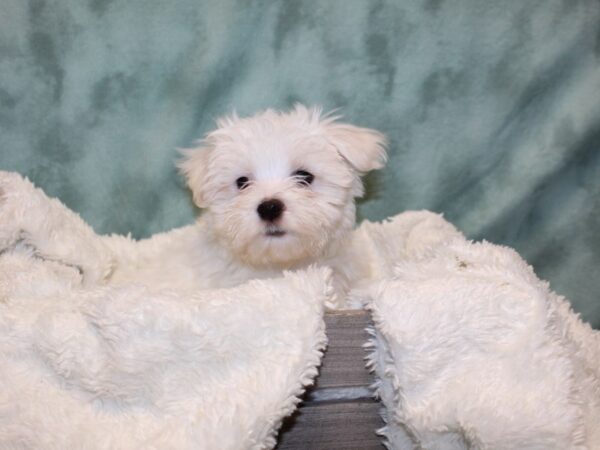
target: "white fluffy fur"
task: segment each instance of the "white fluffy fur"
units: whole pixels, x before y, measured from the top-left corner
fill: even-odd
[[[283,418],[294,410],[304,386],[313,381],[326,340],[322,317],[324,304],[331,295],[327,269],[313,269],[274,280],[255,280],[236,288],[183,293],[174,289],[153,290],[138,284],[81,289],[79,273],[75,269],[30,257],[27,252],[15,251],[0,256],[0,449],[230,449],[266,449],[274,447],[276,434]]]
[[[211,278],[215,284],[237,283],[239,278],[271,276],[286,268],[300,268],[316,262],[332,266],[343,266],[346,273],[349,268],[343,253],[348,244],[348,234],[355,224],[354,198],[363,194],[360,174],[383,167],[386,156],[384,148],[385,139],[379,132],[337,122],[335,117],[322,116],[321,111],[297,105],[289,114],[269,110],[250,118],[239,119],[236,115],[218,121],[218,129],[208,134],[197,149],[185,151],[185,158],[180,164],[198,206],[206,209],[199,222],[205,241],[199,246],[217,268]],[[268,225],[260,219],[256,211],[261,201],[276,197],[286,205],[283,216],[276,226],[286,234],[280,238],[265,235]],[[308,171],[316,176],[310,186],[303,186],[291,175],[298,170]],[[338,277],[340,292],[345,292],[348,279],[354,279],[359,274]],[[235,180],[240,177],[249,178],[249,186],[242,191],[236,187]]]
[[[370,290],[375,327],[369,364],[380,378],[375,387],[386,408],[383,414],[387,425],[382,431],[390,448],[408,450],[420,448],[446,450],[458,449],[531,450],[600,449],[600,334],[581,321],[571,309],[569,303],[549,290],[547,283],[538,280],[532,270],[513,250],[486,243],[475,244],[467,241],[455,230],[438,226],[415,229],[408,221],[398,219],[395,227],[410,226],[403,234],[421,242],[414,234],[424,230],[436,239],[423,246],[396,245],[396,258],[390,258],[389,240],[375,238],[371,256],[377,260],[380,274],[395,274]],[[399,231],[381,228],[375,236],[400,235]]]
[[[218,128],[201,141],[198,148],[184,151],[184,158],[179,165],[192,191],[194,200],[204,210],[196,225],[182,228],[138,242],[123,236],[97,236],[76,215],[14,175],[4,173],[0,177],[0,190],[4,190],[0,222],[11,223],[12,228],[0,230],[0,248],[6,248],[21,240],[30,244],[40,255],[79,267],[87,284],[134,281],[156,286],[174,285],[194,289],[234,286],[250,279],[279,276],[283,270],[304,268],[316,263],[332,267],[336,273],[337,306],[341,306],[351,280],[363,279],[365,275],[347,254],[355,219],[354,198],[363,194],[360,175],[371,170],[381,168],[385,162],[385,138],[379,132],[338,122],[336,117],[322,115],[318,108],[310,109],[299,105],[287,114],[269,110],[249,118],[227,117],[218,121]],[[284,215],[274,224],[264,223],[256,213],[259,202],[276,197],[285,203]],[[303,185],[292,175],[297,169],[314,173],[314,182],[308,186]],[[236,179],[243,176],[251,181],[244,191],[236,188]],[[273,226],[286,234],[275,237],[265,234]]]

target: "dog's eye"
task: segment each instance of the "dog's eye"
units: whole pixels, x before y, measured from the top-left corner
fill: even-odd
[[[239,177],[236,181],[236,185],[239,190],[242,190],[249,186],[249,182],[250,184],[248,177],[244,177],[246,176],[242,177]]]
[[[314,179],[314,175],[311,173],[304,170],[297,170],[291,175],[296,179],[299,184],[302,184],[307,186],[311,184],[312,183]]]

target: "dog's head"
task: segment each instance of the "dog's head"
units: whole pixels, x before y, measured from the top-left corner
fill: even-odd
[[[186,177],[196,205],[207,210],[207,217],[217,239],[239,259],[253,266],[288,267],[320,258],[331,243],[337,241],[353,227],[355,219],[354,198],[364,194],[360,176],[371,170],[381,168],[386,161],[385,138],[379,132],[338,122],[336,117],[322,115],[319,109],[311,109],[298,105],[290,112],[284,113],[268,110],[250,118],[227,117],[219,120],[217,129],[206,136],[199,148],[184,150],[184,157],[178,166]]]

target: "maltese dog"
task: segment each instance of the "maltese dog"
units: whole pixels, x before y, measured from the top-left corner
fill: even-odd
[[[377,131],[339,122],[338,117],[322,114],[320,109],[298,106],[286,113],[267,110],[247,119],[233,115],[219,120],[217,129],[209,133],[194,149],[184,150],[179,166],[192,192],[195,204],[204,210],[196,224],[137,241],[125,236],[97,236],[78,216],[36,190],[38,206],[32,208],[30,199],[27,213],[12,212],[10,217],[26,217],[18,228],[18,238],[35,248],[36,254],[77,268],[86,282],[103,283],[139,282],[155,286],[197,289],[234,286],[252,278],[276,277],[284,270],[297,270],[314,264],[332,266],[340,308],[348,288],[369,269],[361,266],[362,255],[353,255],[352,232],[355,222],[355,198],[363,195],[362,174],[383,167],[386,160],[385,137]],[[56,225],[50,226],[27,216],[39,213]],[[5,181],[0,187],[5,191],[10,188]]]

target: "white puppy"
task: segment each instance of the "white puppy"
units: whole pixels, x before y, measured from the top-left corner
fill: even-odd
[[[322,115],[320,110],[298,105],[287,114],[268,110],[249,118],[228,117],[218,121],[218,128],[207,135],[198,148],[184,151],[184,158],[178,166],[186,177],[196,205],[205,209],[196,224],[139,241],[121,236],[98,236],[76,216],[57,202],[50,202],[38,189],[39,205],[28,205],[28,212],[8,212],[6,193],[2,215],[24,218],[12,239],[27,242],[41,256],[79,268],[87,282],[114,283],[134,281],[156,286],[194,289],[232,286],[250,279],[278,276],[283,270],[303,268],[315,263],[332,266],[336,275],[339,307],[350,283],[367,275],[368,268],[362,266],[361,255],[353,255],[351,231],[355,222],[354,198],[364,194],[360,175],[385,165],[385,137],[377,131],[337,122],[337,117]],[[29,216],[45,209],[44,225],[36,226]],[[4,191],[14,189],[4,183]],[[13,207],[19,209],[19,201],[15,200]]]

